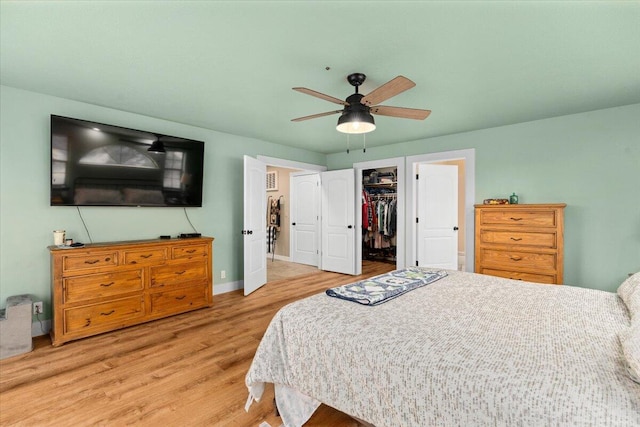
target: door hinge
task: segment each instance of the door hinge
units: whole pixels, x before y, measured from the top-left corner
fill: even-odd
[[[416,217],[416,223],[419,223],[419,219],[420,218]]]
[[[417,260],[415,265],[417,266],[415,267],[419,266],[419,264]]]
[[[420,179],[419,178],[419,174],[416,174],[416,180]]]

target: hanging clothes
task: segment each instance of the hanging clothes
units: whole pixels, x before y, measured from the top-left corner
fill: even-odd
[[[275,253],[275,248],[277,237],[277,230],[275,226],[269,226],[267,229],[267,253]]]

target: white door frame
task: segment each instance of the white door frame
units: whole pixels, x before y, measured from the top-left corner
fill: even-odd
[[[356,196],[357,206],[361,206],[363,171],[367,169],[371,169],[393,167],[397,168],[397,202],[396,263],[396,269],[404,268],[406,264],[405,259],[405,189],[405,157],[398,157],[373,161],[354,163],[353,167],[356,171],[355,192]],[[362,267],[362,217],[361,210],[356,212],[355,258],[356,268],[356,275],[360,275]]]
[[[429,163],[463,159],[465,163],[465,267],[466,271],[473,272],[475,259],[474,228],[475,178],[475,148],[427,154],[406,157],[406,183],[407,187],[406,220],[408,225],[406,229],[406,267],[415,265],[416,255],[416,243],[417,229],[415,221],[417,213],[416,205],[417,189],[415,177],[417,165],[421,163]]]

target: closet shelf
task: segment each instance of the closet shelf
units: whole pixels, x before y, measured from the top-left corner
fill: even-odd
[[[363,186],[367,188],[386,188],[393,187],[397,186],[397,182],[393,181],[395,182],[387,183],[364,183]]]

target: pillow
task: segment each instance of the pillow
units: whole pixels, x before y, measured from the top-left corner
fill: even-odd
[[[74,195],[74,203],[79,205],[104,204],[120,204],[122,200],[122,196],[119,190],[113,189],[80,188],[76,188]]]
[[[628,278],[618,287],[617,292],[618,295],[626,305],[632,320],[636,315],[640,320],[640,272],[637,272]]]
[[[160,205],[164,205],[165,201],[162,192],[159,190],[150,190],[130,188],[126,188],[123,190],[124,198],[124,202],[127,204]]]
[[[620,342],[621,342],[623,355],[627,365],[627,371],[631,379],[640,384],[640,322],[635,322],[630,328],[619,334]]]

